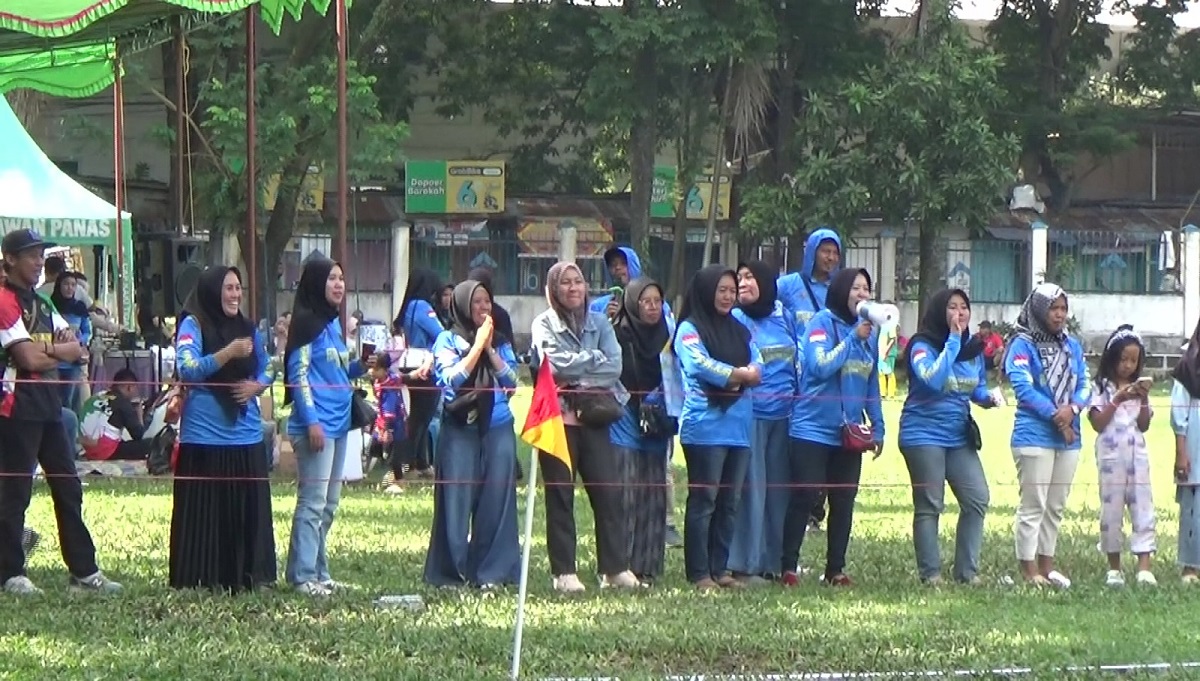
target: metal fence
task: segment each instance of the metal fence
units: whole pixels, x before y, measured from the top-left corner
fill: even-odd
[[[1030,277],[1030,250],[1028,241],[998,239],[988,236],[977,236],[969,239],[940,238],[934,251],[935,257],[945,264],[938,268],[940,285],[964,289],[974,302],[981,303],[1012,304],[1019,303],[1027,296]],[[921,268],[918,237],[896,239],[897,296],[900,300],[914,301],[918,298],[919,278]]]
[[[1074,230],[1050,229],[1046,278],[1073,292],[1139,295],[1168,295],[1181,294],[1181,283],[1177,274],[1176,249],[1170,233],[1147,230]]]

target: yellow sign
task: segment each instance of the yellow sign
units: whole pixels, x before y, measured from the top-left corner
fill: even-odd
[[[504,163],[487,161],[446,161],[446,199],[450,213],[501,213],[505,204],[505,192]]]
[[[688,219],[699,220],[707,220],[713,194],[714,176],[710,168],[697,178],[685,197],[686,213]],[[731,175],[723,173],[720,178],[720,188],[717,194],[717,203],[716,220],[728,220],[730,216],[730,210],[732,179]]]
[[[302,182],[298,206],[299,213],[320,213],[324,206],[325,181],[323,173],[319,166],[314,165],[309,167]],[[274,210],[278,195],[280,180],[279,175],[274,175],[269,178],[265,189],[264,206],[266,210]]]

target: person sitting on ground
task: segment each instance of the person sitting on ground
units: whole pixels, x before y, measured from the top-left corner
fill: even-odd
[[[1003,337],[995,331],[991,321],[985,320],[980,322],[976,336],[983,344],[983,354],[986,369],[990,372],[996,371],[1001,367],[1005,342]]]
[[[143,439],[146,429],[142,400],[138,395],[137,378],[132,369],[124,368],[116,373],[110,388],[91,397],[85,405],[80,425],[80,442],[83,447],[85,458],[89,460],[144,460],[148,458],[153,440]]]

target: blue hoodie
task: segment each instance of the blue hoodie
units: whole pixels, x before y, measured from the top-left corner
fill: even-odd
[[[605,254],[605,282],[608,287],[621,285],[612,279],[607,267],[607,259],[613,251],[618,251],[625,256],[629,282],[643,275],[640,258],[633,248],[626,246],[619,246],[608,249]],[[606,291],[605,293],[594,298],[589,306],[589,311],[593,312],[604,313],[608,305],[613,300],[613,294]],[[673,319],[671,309],[668,303],[664,299],[663,304],[663,314],[668,320],[673,325]]]
[[[461,336],[452,331],[446,330],[439,335],[433,349],[435,359],[434,370],[437,385],[443,389],[442,394],[444,403],[451,403],[454,399],[457,391],[467,379],[469,374],[454,370],[465,356],[470,352],[471,344]],[[491,418],[491,427],[507,424],[510,428],[515,419],[508,402],[511,392],[517,388],[516,359],[511,343],[505,342],[496,350],[507,366],[505,371],[495,375],[496,389]],[[486,353],[479,357],[479,362],[491,362]]]
[[[231,422],[211,389],[203,384],[220,368],[214,354],[203,355],[201,327],[195,317],[189,315],[181,322],[177,339],[176,371],[180,381],[186,386],[181,417],[179,439],[181,443],[222,446],[243,446],[263,443],[263,432],[258,400],[252,398],[240,412],[235,421]],[[257,380],[265,388],[273,383],[275,377],[268,370],[270,363],[263,335],[256,332],[254,339]]]
[[[762,382],[751,391],[754,418],[758,420],[785,420],[790,417],[799,369],[797,350],[798,336],[794,317],[787,313],[782,303],[777,300],[774,311],[767,317],[757,320],[749,316],[741,308],[735,308],[732,313],[736,319],[750,330],[753,343],[758,347],[762,357]]]
[[[693,324],[686,320],[680,324],[673,344],[675,355],[679,357],[682,370],[684,396],[679,439],[682,444],[733,447],[749,447],[753,413],[751,391],[744,391],[737,401],[726,410],[710,409],[706,389],[725,387],[734,367],[712,359]],[[750,346],[751,365],[762,367],[763,359],[752,339]]]
[[[877,363],[878,330],[874,331],[867,340],[857,337],[854,325],[847,324],[827,309],[816,314],[810,321],[800,341],[803,370],[789,426],[789,437],[840,447],[842,426],[849,420],[860,424],[864,409],[872,427],[876,442],[883,442],[885,427],[881,407]]]
[[[806,240],[803,263],[800,272],[783,275],[777,279],[778,298],[795,317],[799,323],[798,328],[802,332],[810,319],[818,312],[826,306],[825,300],[830,282],[840,266],[829,273],[829,278],[822,282],[813,280],[812,276],[817,250],[823,241],[833,241],[841,254],[842,246],[840,238],[834,230],[823,227],[812,232]],[[814,297],[818,306],[812,305]],[[812,291],[811,298],[808,291],[810,286]],[[807,281],[809,287],[804,286]]]
[[[1011,447],[1033,447],[1069,450],[1081,449],[1080,417],[1077,413],[1071,422],[1076,441],[1068,446],[1052,420],[1056,409],[1049,386],[1045,381],[1043,364],[1036,346],[1024,337],[1018,336],[1012,340],[1005,356],[1004,370],[1015,392],[1018,404],[1010,443]],[[1062,351],[1070,353],[1071,369],[1076,381],[1071,403],[1079,408],[1080,413],[1088,407],[1091,391],[1088,369],[1079,341],[1069,336]]]
[[[991,405],[983,356],[960,362],[955,362],[962,345],[961,336],[950,333],[941,352],[923,340],[915,341],[911,349],[909,369],[909,392],[902,411],[899,428],[899,446],[906,447],[935,446],[949,449],[967,446],[966,433],[966,418],[972,401],[982,405]]]
[[[299,348],[287,356],[286,375],[295,385],[292,412],[288,420],[288,434],[293,437],[306,436],[309,425],[320,424],[327,438],[342,438],[350,429],[350,409],[352,397],[351,381],[364,373],[364,365],[359,361],[351,362],[343,337],[340,321],[334,318],[312,342]]]

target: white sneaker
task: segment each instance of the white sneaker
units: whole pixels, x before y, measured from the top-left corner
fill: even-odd
[[[1157,586],[1157,580],[1153,573],[1147,570],[1142,570],[1137,572],[1136,577],[1136,581],[1139,585],[1152,586]]]
[[[69,590],[76,592],[117,593],[121,592],[124,588],[121,584],[106,577],[103,573],[98,571],[92,575],[84,578],[77,578],[72,576],[69,581]]]
[[[1069,589],[1071,585],[1071,580],[1061,573],[1056,570],[1050,572],[1046,577],[1053,585],[1061,589]]]
[[[627,570],[612,576],[605,575],[601,577],[601,588],[636,588],[640,586],[640,582],[634,574]]]
[[[553,582],[553,588],[560,593],[572,594],[586,592],[586,587],[579,579],[576,574],[567,574],[554,577]]]
[[[331,591],[319,582],[313,581],[309,581],[295,586],[296,591],[315,598],[325,598],[331,596]]]
[[[1126,583],[1123,573],[1119,570],[1107,570],[1105,585],[1110,587],[1117,588],[1124,587]]]
[[[385,494],[390,495],[400,495],[404,494],[404,488],[401,484],[392,483],[383,490]]]
[[[39,595],[43,593],[42,590],[37,587],[25,576],[18,576],[9,579],[5,582],[3,588],[5,592],[17,595]]]
[[[332,592],[345,591],[349,591],[353,589],[351,585],[330,579],[319,582],[321,583],[319,584],[332,593]]]

